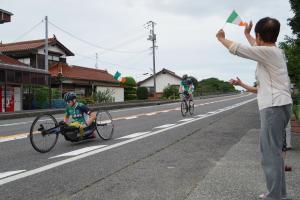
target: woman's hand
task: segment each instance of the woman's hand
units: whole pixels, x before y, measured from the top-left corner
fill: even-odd
[[[245,25],[244,34],[246,35],[250,35],[250,33],[252,29],[253,24],[251,20],[250,22],[246,27]]]
[[[218,40],[223,39],[225,39],[225,33],[223,29],[221,29],[217,32],[216,36]]]
[[[240,86],[242,85],[242,82],[237,76],[236,79],[230,79],[229,82],[230,84]]]

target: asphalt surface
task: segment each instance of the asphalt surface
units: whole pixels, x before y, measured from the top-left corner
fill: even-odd
[[[232,196],[226,196],[230,184],[222,190],[211,190],[218,187],[206,187],[206,193],[202,194],[201,198],[197,197],[202,191],[202,183],[206,185],[216,179],[218,184],[227,179],[221,176],[227,172],[219,172],[218,167],[231,155],[238,155],[240,159],[247,158],[248,154],[243,154],[249,137],[256,149],[251,151],[253,147],[249,146],[251,160],[256,158],[255,162],[259,162],[259,158],[255,154],[258,147],[257,141],[250,136],[258,137],[259,119],[256,100],[254,95],[236,95],[195,101],[196,108],[194,116],[181,117],[178,103],[147,107],[116,110],[110,111],[115,121],[115,131],[112,140],[104,141],[99,138],[78,143],[71,143],[66,141],[61,137],[53,150],[45,154],[38,153],[31,146],[28,138],[22,138],[28,133],[33,118],[0,121],[0,199],[123,199],[197,199],[221,199],[217,196],[210,196],[216,192],[225,199],[232,199]],[[255,190],[251,190],[254,197],[264,190],[263,186]],[[81,150],[81,154],[65,155],[69,152]],[[63,115],[55,115],[56,118],[61,119]],[[84,152],[89,147],[95,149]],[[237,192],[238,196],[245,200],[241,194]],[[247,184],[247,179],[244,179],[243,184]],[[236,153],[241,149],[241,154]],[[259,168],[254,172],[259,173]],[[253,164],[258,165],[250,160]]]

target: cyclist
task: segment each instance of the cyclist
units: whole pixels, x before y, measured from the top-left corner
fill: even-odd
[[[185,98],[188,102],[189,100],[193,101],[193,97],[194,87],[192,80],[186,75],[185,76],[184,74],[183,79],[180,83],[179,91],[181,99],[182,101]]]
[[[81,138],[82,137],[83,137],[84,130],[88,127],[95,121],[96,117],[96,113],[91,111],[88,107],[81,103],[76,101],[76,94],[73,92],[69,92],[64,95],[64,100],[68,105],[65,112],[64,123],[68,124],[68,126],[73,127],[79,128]],[[94,131],[90,136],[90,138],[94,138],[96,137]],[[68,123],[71,115],[72,119],[71,123]]]

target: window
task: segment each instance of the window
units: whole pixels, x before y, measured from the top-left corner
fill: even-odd
[[[30,65],[30,58],[22,58],[18,59],[19,61],[27,65]]]
[[[51,55],[49,55],[48,58],[48,60],[53,61],[57,61],[58,62],[60,58],[59,56]]]

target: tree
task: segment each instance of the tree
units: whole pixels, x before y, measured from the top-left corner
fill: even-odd
[[[291,9],[295,15],[291,18],[288,19],[288,25],[292,28],[293,34],[295,34],[299,40],[300,36],[300,1],[298,0],[290,0],[291,8]]]
[[[136,82],[134,78],[129,76],[124,78],[126,78],[126,81],[122,84],[124,87],[124,96],[125,100],[135,100],[137,98],[136,91]]]
[[[192,80],[194,87],[195,88],[199,87],[198,86],[198,81],[195,77],[191,76],[188,77]]]
[[[228,82],[222,81],[216,78],[211,78],[207,79],[204,79],[199,82],[199,88],[201,88],[201,92],[199,93],[219,93],[234,92],[235,90],[235,88]]]
[[[299,89],[300,87],[300,39],[295,39],[288,37],[286,37],[284,42],[282,42],[278,45],[284,50],[287,60],[287,64],[289,76],[291,80],[291,82],[296,84]]]
[[[292,83],[296,84],[297,87],[300,88],[300,1],[298,0],[290,0],[291,8],[292,12],[293,11],[294,15],[293,17],[288,19],[288,23],[292,30],[295,37],[292,37],[286,36],[284,42],[281,42],[279,45],[285,52],[287,59],[288,72]]]
[[[134,78],[129,76],[125,77],[126,81],[122,84],[125,86],[134,87],[136,87],[136,82]]]

